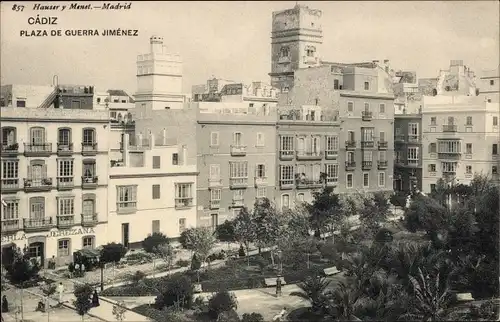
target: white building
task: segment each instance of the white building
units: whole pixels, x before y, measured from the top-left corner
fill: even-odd
[[[177,238],[184,229],[196,226],[196,188],[197,176],[196,165],[186,165],[187,148],[169,144],[163,137],[156,138],[151,134],[146,137],[139,135],[132,140],[134,145],[130,144],[128,135],[124,135],[124,148],[122,160],[111,160],[108,207],[109,211],[109,220],[108,241],[121,243],[128,247],[140,246],[141,242],[151,233],[160,232],[171,238]]]

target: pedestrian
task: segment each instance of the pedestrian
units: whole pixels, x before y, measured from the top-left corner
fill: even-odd
[[[61,281],[57,287],[57,291],[59,295],[59,304],[62,304],[63,302],[64,286],[62,282]]]
[[[9,312],[9,305],[6,295],[3,295],[2,300],[1,308],[1,312]]]
[[[97,290],[94,290],[93,296],[92,299],[92,305],[93,307],[97,307],[101,304],[99,304],[99,299],[98,295]]]
[[[281,296],[282,294],[282,286],[281,277],[279,274],[276,281],[276,293],[277,297]]]

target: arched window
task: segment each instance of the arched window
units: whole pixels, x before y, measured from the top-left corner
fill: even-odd
[[[71,128],[59,128],[58,131],[58,148],[61,147],[65,147],[69,148],[71,141]]]
[[[95,245],[95,236],[86,236],[82,237],[82,249],[94,249]]]
[[[39,187],[45,184],[45,180],[48,180],[47,175],[47,166],[43,160],[31,160],[30,162],[30,166],[28,166],[28,184],[32,187]]]
[[[117,118],[118,122],[121,122],[123,118],[121,113],[118,113],[118,117]]]
[[[93,146],[96,141],[96,133],[95,128],[85,128],[84,130],[83,128],[82,144],[85,146]]]
[[[31,197],[29,201],[30,205],[30,212],[29,217],[30,225],[42,225],[45,217],[45,198],[43,197]]]
[[[94,194],[84,194],[82,197],[82,221],[86,222],[90,222],[94,220],[95,215],[95,211],[96,195]]]
[[[16,128],[14,127],[2,127],[2,133],[1,131],[2,139],[2,145],[3,147],[7,147],[11,146],[17,142],[16,137]]]
[[[131,112],[127,113],[127,117],[129,121],[132,121],[133,118],[131,113],[129,113]]]
[[[45,129],[46,128],[40,127],[34,127],[30,128],[30,141],[31,145],[38,146],[44,145],[46,141],[45,138],[46,138]]]
[[[289,47],[285,46],[283,46],[282,48],[281,46],[280,53],[280,57],[289,57],[290,52],[289,51]]]
[[[313,46],[307,46],[306,49],[306,56],[310,57],[314,57],[316,52],[316,48]]]
[[[436,153],[436,145],[437,147],[436,143],[430,143],[429,146],[429,153]]]
[[[450,125],[454,125],[454,117],[448,117],[448,124]]]
[[[289,209],[290,207],[290,201],[289,196],[288,194],[284,194],[281,196],[282,204],[281,202],[282,208],[283,209]]]

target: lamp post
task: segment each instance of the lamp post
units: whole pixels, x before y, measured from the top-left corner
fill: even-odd
[[[104,263],[101,259],[99,262],[100,272],[101,270],[100,282],[101,292],[104,291],[104,280],[103,276],[104,270]]]
[[[282,251],[280,250],[279,249],[277,253],[279,261],[278,272],[276,283],[276,296],[278,297],[282,295],[282,289],[281,291],[282,285],[281,277],[282,273]]]

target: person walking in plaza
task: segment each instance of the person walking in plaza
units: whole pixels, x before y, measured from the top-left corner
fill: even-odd
[[[61,281],[57,287],[58,296],[59,296],[58,300],[59,304],[62,304],[63,303],[63,299],[64,289],[65,291],[64,286],[62,282]]]
[[[9,312],[9,306],[8,301],[6,295],[3,295],[2,297],[1,312]]]
[[[99,299],[97,291],[98,290],[94,290],[93,296],[92,299],[92,305],[93,307],[97,307],[100,306]]]

